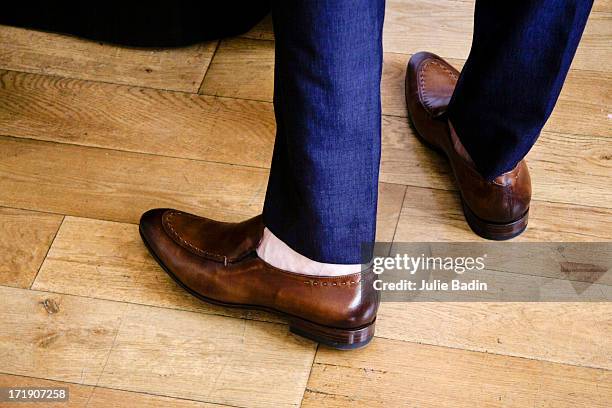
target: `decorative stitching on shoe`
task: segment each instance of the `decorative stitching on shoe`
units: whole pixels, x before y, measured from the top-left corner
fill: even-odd
[[[190,214],[174,211],[169,211],[165,217],[165,224],[170,231],[171,235],[181,243],[196,253],[202,256],[219,262],[223,262],[226,267],[228,263],[236,262],[241,259],[253,250],[253,248],[247,249],[242,253],[235,257],[230,258],[224,255],[219,254],[207,251],[195,246],[181,237],[174,227],[172,220],[176,215],[180,215],[189,216],[193,218],[200,218]]]
[[[314,280],[309,280],[311,281],[305,280],[307,281],[302,282],[307,285],[316,286],[320,286],[318,287],[325,286],[343,286],[350,287],[350,286],[359,284],[362,280],[355,280],[336,282],[326,283],[328,282],[318,282]]]
[[[436,65],[449,75],[453,80],[458,80],[458,76],[453,72],[446,66],[441,63],[437,60],[432,58],[429,58],[422,62],[419,68],[419,83],[420,85],[418,89],[421,102],[424,106],[427,112],[431,115],[433,114],[431,105],[429,97],[427,94],[427,83],[425,79],[425,74],[426,68],[430,65]]]

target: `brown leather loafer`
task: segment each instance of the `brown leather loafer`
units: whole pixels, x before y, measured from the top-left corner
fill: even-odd
[[[367,272],[337,277],[316,277],[283,271],[268,264],[257,256],[256,249],[262,237],[264,227],[261,215],[240,223],[224,223],[170,209],[153,209],[142,215],[140,222],[140,233],[151,254],[163,268],[179,285],[201,300],[222,306],[258,309],[280,314],[288,320],[290,330],[294,333],[338,349],[352,349],[364,346],[373,338],[376,315],[379,303],[379,293],[372,288],[373,273]]]
[[[449,160],[461,195],[464,214],[469,225],[475,233],[486,239],[503,240],[512,238],[522,233],[527,226],[531,191],[531,183],[527,166],[524,159],[512,170],[499,176],[492,181],[488,181],[479,174],[446,116],[446,111],[454,90],[459,75],[458,71],[438,56],[427,52],[414,54],[408,63],[406,79],[406,99],[410,117],[418,136],[427,144],[444,153]]]

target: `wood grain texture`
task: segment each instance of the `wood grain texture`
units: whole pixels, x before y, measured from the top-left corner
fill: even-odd
[[[5,287],[0,288],[0,372],[9,374],[24,375],[83,384],[95,384],[101,374],[121,321],[126,305],[118,303]]]
[[[438,1],[428,0],[409,1],[403,0],[387,0],[384,37],[384,50],[389,53],[412,54],[419,51],[431,51],[447,58],[465,60],[468,54],[472,37],[474,0],[461,1],[453,0]],[[597,0],[594,4],[592,13],[572,67],[578,69],[611,72],[608,66],[599,63],[607,58],[612,47],[609,41],[612,31],[610,22],[612,10],[609,0]],[[271,19],[268,17],[243,37],[254,39],[274,40]]]
[[[532,179],[533,197],[538,200],[606,208],[612,208],[612,191],[609,187],[609,178],[612,173],[612,145],[608,137],[563,134],[550,132],[544,132],[526,158]],[[383,136],[381,174],[381,181],[386,182],[440,189],[456,189],[450,167],[443,156],[425,146],[417,137],[405,118],[385,116],[383,120]]]
[[[162,49],[120,47],[82,39],[75,37],[0,25],[0,68],[4,69],[73,78],[133,85],[154,88],[191,92],[197,92],[216,47],[216,41],[206,42],[187,47]]]
[[[272,102],[274,77],[274,48],[272,42],[243,39],[224,40],[216,54],[204,81],[201,94],[268,101]],[[610,136],[612,129],[608,115],[612,109],[612,74],[574,69],[570,71],[558,101],[552,114],[544,129],[545,132],[552,132],[600,136]],[[407,63],[411,55],[386,52],[384,56],[384,62],[381,88],[383,113],[387,115],[407,117],[404,83]],[[460,59],[447,59],[451,64],[460,70],[465,61]]]
[[[282,318],[267,313],[247,310],[224,308],[207,304],[196,299],[181,288],[162,270],[143,245],[139,234],[137,225],[72,217],[66,217],[32,288],[34,289],[111,300],[245,318],[265,321],[284,322]],[[381,184],[380,188],[377,238],[382,241],[391,241],[393,236],[403,201],[405,186]]]
[[[140,237],[137,225],[72,217],[67,217],[64,222],[32,288],[34,289],[111,300],[200,312],[268,321],[282,322],[283,320],[273,315],[262,312],[218,307],[202,302],[189,294],[172,280],[149,254]]]
[[[67,388],[69,393],[69,402],[52,402],[48,406],[54,408],[172,408],[218,408],[227,407],[224,405],[212,404],[188,400],[171,398],[154,395],[131,392],[66,382],[55,381],[31,377],[4,374],[0,374],[0,387],[10,387]],[[39,402],[26,403],[20,401],[17,405],[20,408],[38,408],[47,406]],[[2,407],[7,407],[15,406],[15,404],[0,403]]]
[[[469,52],[471,40],[473,23],[473,4],[469,2],[422,0],[409,1],[401,0],[388,0],[386,4],[385,23],[383,33],[384,51],[411,54],[421,51],[430,51],[447,58],[455,58],[466,59]]]
[[[569,73],[565,82],[557,103],[549,120],[544,127],[544,132],[552,132],[584,135],[605,136],[609,137],[612,133],[612,128],[608,114],[612,109],[612,74],[572,69]],[[382,94],[383,112],[388,115],[408,117],[405,98],[405,85],[406,67],[411,55],[390,53],[385,53],[382,82]],[[466,61],[458,59],[446,59],[449,63],[460,71]]]
[[[137,223],[142,213],[148,209],[159,207],[173,207],[223,220],[241,220],[258,214],[261,210],[267,183],[267,170],[188,160],[29,140],[5,138],[0,138],[0,192],[0,205],[117,221]]]
[[[268,101],[272,101],[274,84],[274,42],[239,38],[221,41],[204,79],[200,92],[202,94]]]
[[[132,305],[128,309],[101,378],[98,385],[133,391],[152,392],[156,394],[238,406],[263,407],[270,406],[287,407],[299,404],[304,391],[315,352],[315,344],[290,334],[286,326],[217,316]]]
[[[612,73],[605,73],[576,70],[570,70],[554,110],[544,128],[544,132],[550,132],[599,136],[606,137],[609,141],[612,134],[612,126],[609,115],[612,111]]]
[[[0,71],[0,129],[4,135],[115,149],[262,167],[268,167],[271,159],[275,128],[272,104],[251,101],[217,98],[110,84],[106,84],[38,75]]]
[[[222,408],[228,406],[224,405],[200,402],[183,399],[179,399],[141,393],[122,391],[108,388],[96,387],[93,391],[86,408],[122,408],[126,407],[133,408]]]
[[[149,50],[116,47],[59,35],[0,27],[0,205],[53,213],[0,208],[0,374],[0,385],[67,385],[71,391],[71,407],[152,407],[297,406],[303,398],[303,406],[533,407],[608,407],[612,396],[612,311],[606,303],[382,303],[378,317],[377,336],[367,349],[342,354],[320,346],[312,372],[315,344],[291,335],[281,319],[264,313],[226,309],[203,304],[182,291],[161,270],[144,249],[135,226],[142,211],[154,207],[174,207],[222,220],[237,221],[261,212],[275,131],[271,101],[273,85],[273,30],[269,16],[247,34],[223,41],[211,63],[215,42],[177,49]],[[467,55],[471,34],[473,0],[388,0],[382,92],[383,112],[383,147],[377,241],[477,241],[464,219],[447,162],[418,142],[407,124],[403,85],[406,63],[413,51],[435,51],[459,68]],[[612,241],[610,114],[612,103],[610,65],[612,1],[597,0],[581,45],[557,105],[538,143],[527,158],[535,187],[528,231],[516,241]],[[68,214],[30,291],[1,285],[29,287],[64,215]]]
[[[258,102],[202,97],[70,80],[60,80],[26,74],[4,73],[0,97],[7,101],[0,109],[0,125],[8,135],[134,151],[265,167],[269,166],[274,135],[274,119],[271,105]],[[545,131],[528,158],[534,173],[534,181],[551,184],[543,199],[603,206],[610,202],[605,186],[612,162],[608,138],[557,134]],[[422,148],[413,149],[415,142],[407,123],[401,119],[384,118],[385,130],[383,152],[382,180],[396,183],[449,188],[448,178],[428,168],[430,155],[424,154]],[[593,132],[604,134],[606,126],[598,125],[601,121],[593,119]],[[595,103],[592,109],[606,112],[602,105]],[[582,127],[594,116],[585,114]],[[580,108],[568,108],[563,112],[581,112]],[[587,128],[570,130],[589,132]],[[432,184],[422,182],[433,177]],[[577,97],[572,105],[580,105]],[[611,98],[602,94],[602,101]],[[103,112],[97,111],[99,106],[104,106]],[[597,95],[587,89],[586,94]],[[578,84],[569,87],[580,89]],[[580,121],[566,120],[574,124]],[[564,113],[559,110],[559,119]]]
[[[271,15],[267,15],[266,17],[248,32],[240,36],[246,38],[252,39],[267,40],[274,40],[274,35],[273,28],[272,19]],[[608,0],[601,0],[606,1]]]
[[[593,6],[592,11],[600,12],[604,12],[611,13],[612,11],[612,1],[610,0],[595,0]]]
[[[474,2],[456,1],[417,0],[413,1],[397,0],[387,0],[383,38],[385,51],[398,53],[411,54],[421,51],[430,51],[447,58],[467,59],[472,39]],[[595,11],[591,15],[586,27],[572,66],[575,69],[582,69],[603,72],[611,72],[610,65],[600,63],[608,59],[612,46],[609,40],[612,35],[612,13]]]
[[[380,242],[391,242],[393,239],[401,210],[406,189],[405,186],[393,184],[380,183],[379,187],[376,240]]]
[[[196,313],[4,287],[0,287],[0,367],[0,372],[133,391],[240,406],[292,406],[298,404],[304,391],[315,352],[315,343],[290,335],[287,326]]]
[[[464,218],[457,192],[414,187],[407,187],[406,196],[396,231],[395,242],[428,242],[451,241],[463,242],[484,241],[470,230]],[[612,209],[606,208],[588,207],[539,201],[531,201],[528,229],[514,241],[550,242],[606,242],[612,240]]]
[[[612,369],[612,357],[609,352],[612,348],[612,306],[607,303],[535,303],[508,302],[504,303],[475,302],[382,302],[377,321],[377,336],[386,338],[426,344],[548,361],[595,368]]]
[[[53,402],[50,406],[54,408],[85,408],[95,387],[65,382],[54,381],[37,378],[5,374],[0,374],[0,387],[33,387],[48,388],[52,387],[56,388],[60,387],[64,388],[68,388],[69,398],[68,402]],[[9,408],[12,406],[16,406],[20,408],[41,408],[46,404],[39,402],[20,402],[18,403],[0,403],[0,406]]]
[[[603,12],[612,12],[612,1],[610,0],[595,0],[593,6],[592,11]],[[474,0],[446,0],[449,1],[461,1],[466,2],[472,4],[474,4]]]
[[[41,213],[7,208],[0,208],[0,285],[27,288],[31,285],[44,259],[63,218],[61,215]]]
[[[322,406],[331,407],[436,407],[468,408],[477,407],[608,407],[612,394],[612,372],[604,370],[588,368],[503,356],[376,338],[368,348],[349,353],[338,353],[328,349],[320,348],[315,361],[302,407]]]

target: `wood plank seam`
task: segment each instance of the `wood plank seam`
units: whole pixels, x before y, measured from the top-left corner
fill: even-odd
[[[597,209],[608,208],[594,205],[590,205],[581,203],[580,204],[568,202],[547,200],[537,198],[539,199],[532,199],[531,202],[534,203],[547,203],[567,205],[574,207],[590,209]],[[380,183],[395,185],[410,187],[421,189],[444,192],[458,192],[457,188],[449,189],[451,190],[437,187],[429,186],[423,186],[415,184],[404,184],[391,181],[383,181]],[[26,210],[32,210],[30,209],[26,208]]]
[[[101,300],[107,302],[112,302],[117,304],[130,305],[158,309],[164,311],[174,311],[191,313],[200,315],[224,317],[239,320],[246,320],[280,326],[286,326],[289,324],[285,322],[265,321],[249,317],[240,317],[230,316],[226,314],[222,314],[207,312],[199,310],[184,309],[172,307],[126,301],[122,301],[105,298],[101,298],[85,295],[40,289],[30,289],[16,288],[11,286],[1,285],[0,286],[12,289],[19,289],[39,293],[53,294],[93,300]]]
[[[305,396],[308,388],[308,384],[310,380],[313,370],[318,352],[319,352],[320,344],[316,345],[315,353],[314,353],[307,381],[306,380],[306,385],[302,394],[300,405],[301,406],[304,401]]]
[[[400,219],[400,217],[398,217],[395,226],[392,237],[391,242],[395,242],[395,238],[396,234]],[[401,213],[401,209],[405,207],[404,206],[407,194],[407,187],[404,191],[403,197],[401,201],[400,213]]]
[[[65,219],[65,214],[60,214],[62,215],[62,219],[57,228],[53,236],[43,259],[38,267],[36,274],[32,280],[30,284],[29,289],[31,289],[39,274],[41,269],[54,243],[60,229],[63,224]]]
[[[7,205],[0,205],[0,208],[14,209],[28,211],[34,211],[42,213],[76,217],[109,222],[116,222],[133,225],[139,225],[135,222],[125,221],[118,221],[115,219],[100,217],[84,217],[80,215],[72,213],[60,213],[32,207],[26,207]],[[531,203],[546,203],[566,205],[570,205],[573,207],[588,209],[599,209],[606,208],[593,205],[569,203],[540,199],[533,199]],[[380,183],[405,187],[411,187],[420,189],[444,192],[457,192],[457,190],[448,190],[436,187],[405,184],[389,181],[384,181]],[[395,240],[395,235],[397,231],[398,221],[395,228],[393,236],[393,243]],[[234,166],[229,164],[221,162],[209,162],[216,164],[226,164],[229,166]],[[4,137],[16,139],[22,139],[9,136],[0,135],[0,137]],[[171,156],[159,156],[164,157],[183,159],[183,158]],[[585,237],[590,237],[590,235],[574,232]],[[28,140],[41,141],[36,139],[22,138]],[[52,143],[65,144],[60,142],[48,142]],[[406,196],[406,191],[404,194],[404,200]],[[127,152],[130,153],[137,153],[139,152]],[[82,146],[86,148],[90,146]],[[115,149],[107,149],[111,151]],[[140,154],[146,154],[148,153],[138,153]]]
[[[385,339],[391,341],[400,342],[418,345],[424,345],[443,348],[453,350],[473,352],[487,355],[517,358],[530,361],[534,361],[557,364],[574,367],[581,367],[600,370],[607,372],[612,370],[600,366],[588,364],[579,364],[571,362],[558,360],[533,357],[527,357],[514,353],[509,352],[503,353],[490,351],[485,349],[479,349],[467,347],[459,347],[446,344],[437,344],[432,342],[411,340],[406,340],[404,339],[381,335],[375,335],[375,338]],[[314,363],[317,364],[324,364],[322,363]]]
[[[605,75],[606,72],[590,69],[580,68],[573,68],[573,67],[569,70],[573,72],[590,73],[596,75]],[[390,54],[398,56],[404,56],[406,59],[406,65],[408,64],[408,60],[413,54],[403,52],[391,51],[384,51],[384,54]],[[468,60],[464,58],[450,57],[442,55],[439,55],[440,57],[464,63]],[[255,39],[254,39],[254,41],[260,41]]]
[[[45,338],[53,335],[49,345],[60,336],[64,342],[76,339],[87,349],[93,352],[90,341],[91,333],[102,336],[97,340],[105,343],[96,360],[89,362],[87,355],[80,354],[77,360],[88,367],[89,378],[84,380],[81,367],[57,366],[52,370],[32,366],[37,377],[43,377],[51,380],[64,378],[71,382],[92,386],[96,385],[128,391],[143,391],[156,393],[163,388],[154,388],[148,382],[135,387],[126,376],[133,372],[131,366],[122,366],[125,351],[133,350],[131,340],[144,341],[150,349],[155,350],[162,356],[171,355],[175,346],[182,347],[184,343],[159,348],[157,331],[160,325],[149,323],[159,318],[171,327],[180,327],[178,337],[188,342],[192,339],[202,350],[187,349],[181,350],[196,356],[195,365],[191,358],[182,360],[182,367],[188,370],[187,377],[181,375],[181,371],[177,371],[176,385],[187,384],[187,389],[165,388],[162,396],[194,398],[202,402],[239,406],[249,406],[248,386],[237,398],[233,397],[234,393],[223,386],[229,378],[223,377],[219,388],[210,389],[211,394],[194,391],[200,389],[197,379],[204,375],[209,364],[213,365],[220,375],[227,368],[241,376],[244,362],[234,359],[233,354],[243,352],[253,362],[260,361],[272,370],[271,374],[277,376],[283,372],[295,377],[300,383],[285,382],[279,391],[268,390],[272,394],[290,398],[285,405],[299,405],[315,353],[316,343],[291,335],[286,325],[270,322],[248,322],[244,319],[212,317],[200,313],[172,312],[163,308],[147,306],[131,306],[121,302],[104,300],[86,301],[77,296],[52,296],[59,301],[57,305],[67,305],[50,314],[59,314],[49,318],[44,310],[38,318],[44,321],[34,329],[43,333]],[[40,300],[48,298],[48,292],[11,288],[12,297],[20,306],[41,308]],[[61,336],[49,331],[44,323],[48,319],[60,318],[59,324],[51,321],[50,325],[61,324],[67,317],[81,319],[83,314],[93,315],[93,320],[84,319],[88,328],[83,332],[81,326],[68,328],[63,326],[57,329],[76,336]],[[39,337],[33,337],[35,351],[30,349],[30,340],[26,346],[28,351],[25,356],[14,356],[13,362],[30,358],[30,351],[36,356],[55,356],[54,361],[62,361],[62,353],[57,354],[45,344],[41,350],[35,347],[40,341]],[[176,368],[181,365],[153,364],[156,360],[154,356],[148,366],[137,368],[142,376],[157,380],[157,385],[167,384],[166,380],[156,375],[156,369]],[[225,348],[227,338],[224,330],[212,334],[209,339],[210,324],[219,324],[229,329],[228,335],[240,346],[240,350]],[[3,371],[9,370],[11,375],[31,374],[19,366],[3,364]],[[259,350],[257,343],[274,344],[270,351]],[[80,307],[84,305],[97,306],[86,314]],[[96,311],[100,309],[106,320],[99,320]],[[216,350],[221,352],[222,361],[217,361]],[[61,371],[65,368],[73,371],[70,376]],[[173,344],[175,336],[169,335],[167,340]],[[257,374],[253,373],[250,378],[259,382]],[[276,365],[276,356],[281,360],[281,365]],[[292,365],[296,370],[285,371]],[[149,327],[153,332],[143,334]],[[200,334],[194,338],[193,330]],[[67,311],[62,316],[59,310]],[[146,353],[138,358],[147,358]],[[263,383],[271,380],[262,378]]]
[[[192,92],[181,90],[164,88],[160,88],[143,85],[135,85],[123,83],[109,81],[89,79],[85,79],[69,76],[65,76],[49,73],[43,73],[26,71],[12,68],[0,67],[0,71],[11,72],[21,74],[35,75],[43,77],[63,79],[91,83],[95,83],[111,85],[132,88],[144,89],[149,90],[189,95],[197,95],[197,92]],[[232,97],[224,97],[228,99]]]
[[[268,170],[271,168],[247,164],[237,164],[221,161],[193,158],[187,158],[179,156],[169,155],[164,155],[155,153],[131,150],[126,150],[109,147],[104,147],[79,143],[69,143],[64,141],[48,140],[30,137],[18,136],[2,133],[0,132],[0,138],[11,139],[17,141],[23,140],[46,143],[68,146],[75,146],[92,149],[100,149],[113,152],[122,153],[126,153],[144,155],[155,157],[166,158],[213,164],[241,167],[262,170]],[[54,213],[48,211],[38,211],[43,212]],[[402,184],[398,183],[393,183],[396,184]]]
[[[530,358],[510,353],[502,353],[485,350],[477,350],[473,348],[464,348],[443,344],[439,344],[423,341],[416,341],[397,338],[378,334],[374,337],[399,342],[420,345],[425,345],[455,350],[460,350],[489,355],[506,356],[528,360],[547,362],[570,366],[591,368],[608,371],[607,369],[586,364],[578,364],[534,357]],[[203,311],[184,309],[126,301],[121,301],[104,298],[98,298],[84,295],[39,289],[31,291],[42,293],[54,294],[86,299],[99,300],[120,304],[147,307],[162,310],[185,312],[203,315],[219,316],[232,319],[262,322],[261,320],[249,317],[237,317]],[[282,326],[288,326],[286,322],[279,322],[265,321],[266,324],[270,324]],[[311,373],[316,360],[316,354],[319,350],[319,346],[317,343],[317,347],[311,367]],[[123,314],[122,319],[117,330],[113,343],[114,346],[115,342],[123,321]],[[105,367],[112,350],[112,345],[106,360]],[[100,378],[104,372],[102,368]],[[26,291],[31,289],[22,289]]]
[[[67,384],[79,386],[90,387],[92,395],[96,389],[101,389],[119,391],[134,394],[146,395],[150,396],[163,398],[172,400],[202,403],[207,403],[209,402],[183,397],[171,397],[166,395],[153,393],[144,391],[136,391],[118,388],[96,385],[96,386],[61,380],[20,374],[16,374],[0,371],[0,375],[5,375],[10,376],[27,378],[35,380],[50,381],[63,384]],[[240,406],[215,402],[214,403],[210,403],[221,407],[236,408],[246,408]],[[89,398],[85,406],[86,408],[89,403]]]
[[[569,71],[577,73],[582,73],[596,75],[605,75],[605,72],[590,69],[580,68],[573,68]],[[384,51],[385,54],[404,57],[407,66],[409,58],[414,54],[393,51]],[[246,100],[271,103],[271,101],[267,99],[250,98],[233,96],[225,96],[227,97],[242,100]],[[204,82],[206,78],[203,78],[198,93],[203,95],[214,96],[220,96],[220,95],[204,91],[203,88]],[[449,57],[442,54],[439,55],[443,58],[455,61],[464,64],[467,60],[464,58]],[[249,41],[267,43],[275,41],[273,40],[247,37]],[[214,57],[218,55],[219,46],[215,49],[215,53],[208,66],[207,73],[208,74],[213,63]],[[407,117],[407,115],[401,115],[390,113],[383,113],[383,116],[396,117]],[[239,39],[244,37],[235,37]]]
[[[288,323],[283,323],[265,320],[261,320],[253,317],[248,316],[242,317],[230,316],[221,312],[217,313],[210,311],[193,310],[184,308],[167,306],[163,306],[146,303],[142,303],[130,301],[120,301],[107,298],[90,296],[66,292],[46,290],[44,289],[28,289],[36,292],[68,296],[72,296],[85,299],[96,300],[100,300],[114,302],[120,304],[148,307],[171,311],[186,312],[190,312],[210,316],[228,317],[234,319],[258,322],[262,322],[279,325],[286,326]],[[13,288],[12,286],[0,285],[0,287]]]
[[[106,356],[105,361],[94,386],[94,390],[98,386],[107,366],[111,355],[116,344],[117,338],[121,330],[123,323],[125,319],[125,315],[127,311],[127,306],[123,311],[119,319],[119,323],[118,325],[111,345]],[[89,397],[85,405],[87,407],[94,393],[92,392]]]
[[[17,139],[33,140],[38,141],[65,145],[80,146],[94,148],[105,149],[109,151],[126,152],[145,154],[152,156],[166,157],[171,158],[186,159],[180,156],[169,155],[116,148],[95,146],[82,143],[70,143],[63,141],[46,140],[32,137],[16,136],[11,134],[1,133],[0,136],[8,138]],[[546,130],[547,133],[563,136],[588,137],[593,139],[607,141],[605,137],[586,133],[582,134],[553,131]],[[135,87],[130,85],[101,82],[113,85],[135,89],[148,89],[161,92],[167,92],[183,94],[196,95],[196,93],[191,93],[182,91],[170,90],[162,90],[155,88],[151,88],[139,86]],[[265,104],[272,105],[272,102],[261,100],[247,98],[223,96],[207,94],[198,94],[210,97],[231,100],[238,100],[259,102]],[[207,159],[190,158],[188,160],[199,162],[222,164],[229,164],[226,162]],[[269,166],[261,166],[246,164],[240,164],[240,166],[261,169],[269,169]],[[406,118],[406,116],[391,114],[383,114],[382,117],[399,118]],[[36,74],[31,74],[52,78],[65,78],[56,75]],[[91,83],[100,81],[95,81],[77,79],[75,80]],[[20,72],[22,71],[3,70],[9,72]],[[410,186],[417,186],[412,184],[403,184]],[[400,183],[391,183],[394,184],[402,184]]]
[[[67,78],[81,78],[133,85],[139,84],[161,89],[168,88],[190,92],[197,92],[197,87],[202,78],[203,72],[200,65],[210,63],[215,41],[202,41],[181,47],[134,47],[91,40],[72,35],[3,25],[0,28],[0,40],[5,46],[0,53],[0,66],[12,68],[31,73],[51,73]]]
[[[207,163],[235,166],[258,169],[269,170],[271,166],[261,166],[246,164],[237,164],[206,159],[190,158],[179,156],[154,153],[107,147],[103,147],[79,143],[71,143],[64,141],[48,140],[31,137],[19,136],[3,133],[0,132],[0,138],[4,138],[16,140],[25,140],[62,145],[73,146],[78,146],[95,149],[103,149],[109,151],[124,153],[132,153],[158,157],[179,159]],[[607,137],[588,134],[581,134],[552,131],[546,131],[546,133],[558,135],[564,137],[570,136],[591,138],[597,140],[608,141]],[[252,99],[209,95],[207,94],[199,94],[216,98],[252,101],[271,104],[270,102]],[[412,184],[404,184],[392,181],[384,181],[384,183],[389,184],[427,188],[435,190],[449,191],[438,187],[428,187]],[[383,114],[382,117],[390,117],[394,118],[407,119],[406,116]],[[586,207],[600,208],[601,207],[585,204],[579,204]],[[557,203],[557,201],[539,200],[537,201],[552,202]],[[38,211],[47,213],[58,214],[52,212],[44,211]],[[15,208],[17,207],[9,207],[0,205],[0,207]],[[558,203],[566,203],[559,201]]]
[[[564,366],[583,368],[587,368],[590,370],[596,370],[605,373],[612,372],[611,370],[605,368],[597,367],[584,366],[568,363],[562,363],[553,361],[537,359],[532,359],[519,356],[499,354],[458,348],[450,347],[442,345],[434,345],[426,343],[408,342],[396,339],[386,339],[395,342],[412,343],[416,345],[423,345],[435,348],[440,348],[463,351],[470,353],[492,355],[496,356],[509,357],[512,359],[517,359],[529,361],[536,361]],[[320,361],[315,363],[315,365],[320,365],[324,366],[348,368],[354,368],[347,365],[326,363]],[[374,373],[377,370],[371,369]]]
[[[86,146],[78,144],[44,140],[6,135],[0,134],[0,138],[4,138],[16,140],[29,140],[37,142],[71,146],[79,146],[87,148],[104,150],[118,152],[177,159],[231,166],[232,167],[237,166],[258,169],[268,170],[268,168],[263,168],[255,166],[243,165],[235,165],[224,162],[219,162],[197,159],[186,159],[182,157],[174,156],[166,156],[149,153],[136,152],[116,149],[93,146]],[[11,205],[0,205],[0,208],[15,209],[27,211],[34,211],[42,213],[93,219],[102,221],[115,222],[119,222],[134,225],[138,223],[127,221],[118,221],[115,219],[100,217],[84,217],[74,213],[64,213],[51,211],[34,207],[27,207]],[[569,205],[579,208],[592,209],[601,209],[606,207],[581,203],[579,204],[575,203],[542,199],[533,199],[531,203],[547,203]],[[456,188],[449,190],[442,188],[431,186],[423,186],[416,184],[404,184],[392,181],[382,181],[381,183],[427,190],[445,192],[457,192]],[[589,235],[576,232],[578,234],[589,238]],[[395,233],[397,230],[397,223],[393,236],[395,239]],[[405,191],[404,198],[407,195]]]
[[[206,77],[209,71],[213,61],[216,55],[222,40],[217,40],[216,43],[215,48],[211,57],[210,60],[206,66],[204,70],[204,73],[198,87],[196,87],[194,94],[200,94],[200,90],[201,90]]]

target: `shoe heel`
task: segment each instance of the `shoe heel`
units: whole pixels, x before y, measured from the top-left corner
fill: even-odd
[[[467,222],[471,229],[478,235],[486,239],[499,241],[511,239],[521,234],[527,228],[529,211],[528,209],[523,216],[512,222],[503,224],[487,222],[478,217],[462,200],[463,211]]]
[[[350,350],[364,347],[373,339],[375,328],[375,322],[363,327],[355,329],[343,329],[327,327],[303,320],[299,319],[292,319],[289,323],[289,328],[291,332],[295,334],[336,349],[343,350]]]

